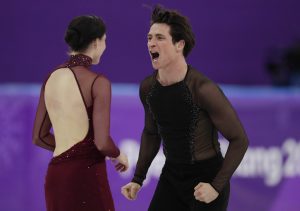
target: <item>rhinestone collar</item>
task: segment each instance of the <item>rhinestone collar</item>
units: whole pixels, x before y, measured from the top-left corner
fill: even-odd
[[[90,58],[90,57],[83,54],[77,54],[75,55],[71,55],[69,61],[67,62],[67,66],[70,67],[79,66],[83,66],[87,67],[91,66],[92,62],[92,58]]]

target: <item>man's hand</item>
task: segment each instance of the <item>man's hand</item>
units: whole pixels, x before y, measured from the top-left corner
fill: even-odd
[[[141,187],[139,184],[132,182],[129,183],[121,188],[121,193],[129,200],[135,200],[137,196],[137,194]]]
[[[196,199],[202,202],[209,203],[213,201],[218,197],[219,193],[208,183],[204,183],[200,182],[194,189],[195,190],[194,195]]]

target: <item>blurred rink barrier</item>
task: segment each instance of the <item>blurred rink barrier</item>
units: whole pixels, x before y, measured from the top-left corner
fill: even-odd
[[[233,86],[223,85],[222,89],[235,108],[247,132],[250,141],[250,145],[243,161],[235,173],[231,181],[231,196],[228,211],[296,211],[300,210],[300,88],[247,87],[243,86]],[[2,84],[0,88],[0,198],[0,210],[7,211],[45,211],[44,192],[44,178],[48,163],[51,158],[51,153],[33,145],[31,139],[31,135],[36,108],[39,96],[40,84]],[[143,109],[138,96],[138,85],[132,84],[114,84],[112,88],[113,92],[111,115],[111,134],[116,143],[129,157],[130,167],[126,173],[120,174],[114,171],[113,166],[108,162],[108,169],[109,179],[117,211],[146,211],[153,193],[165,159],[161,150],[151,165],[144,186],[140,192],[137,201],[128,201],[120,194],[120,188],[132,178],[138,154],[140,137],[143,126]],[[220,141],[224,155],[228,142],[220,135]]]

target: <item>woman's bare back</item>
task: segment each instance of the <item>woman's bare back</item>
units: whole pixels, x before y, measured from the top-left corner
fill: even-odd
[[[76,144],[85,139],[90,130],[93,134],[93,140],[97,148],[104,156],[116,157],[120,154],[119,150],[115,145],[110,136],[110,112],[111,90],[111,84],[107,78],[94,72],[90,71],[89,66],[91,65],[91,61],[89,57],[80,54],[71,57],[69,61],[52,72],[42,87],[34,128],[34,142],[41,147],[54,151],[54,156],[57,156],[66,151]],[[53,126],[54,135],[49,132]]]

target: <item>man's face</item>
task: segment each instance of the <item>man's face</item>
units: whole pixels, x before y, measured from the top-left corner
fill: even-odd
[[[151,27],[147,37],[148,39],[148,43],[147,43],[152,63],[153,68],[156,69],[166,68],[169,64],[176,60],[180,52],[176,49],[176,45],[172,42],[172,38],[170,34],[170,26],[166,24],[162,23],[154,23]]]

